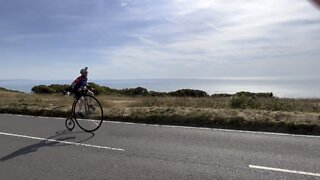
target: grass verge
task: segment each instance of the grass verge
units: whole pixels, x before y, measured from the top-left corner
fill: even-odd
[[[223,99],[215,99],[210,97],[205,99],[197,98],[171,98],[167,97],[154,99],[146,97],[125,97],[103,96],[97,96],[104,108],[105,120],[130,122],[152,124],[190,126],[198,127],[221,128],[243,130],[290,133],[299,134],[320,135],[320,118],[319,113],[313,111],[291,111],[262,109],[242,108],[232,108],[227,106],[233,100],[229,98]],[[27,94],[12,92],[0,91],[0,113],[20,114],[27,115],[55,117],[66,117],[72,113],[70,111],[73,98],[69,97],[64,97],[60,95],[45,95]],[[309,102],[313,107],[320,102],[316,100],[303,100],[303,104]],[[283,101],[290,101],[286,99]],[[282,101],[281,99],[276,101]]]
[[[186,126],[216,128],[221,128],[241,130],[258,131],[275,132],[299,134],[320,135],[319,115],[311,113],[307,114],[303,113],[276,112],[245,110],[240,111],[236,110],[217,109],[195,108],[170,108],[152,107],[154,108],[147,107],[143,108],[139,107],[140,108],[123,108],[125,109],[114,108],[104,109],[105,115],[104,120],[116,121],[152,124]],[[0,107],[0,113],[18,114],[38,116],[57,117],[67,117],[71,112],[69,111],[49,109],[8,108],[4,108]]]

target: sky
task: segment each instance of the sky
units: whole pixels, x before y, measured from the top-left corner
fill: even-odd
[[[192,79],[203,78],[207,79],[224,78],[297,78],[320,77],[320,9],[308,0],[236,0],[230,1],[218,0],[72,0],[0,0],[0,60],[1,66],[0,79],[34,79],[43,80],[72,79],[79,75],[80,68],[89,67],[89,79]]]

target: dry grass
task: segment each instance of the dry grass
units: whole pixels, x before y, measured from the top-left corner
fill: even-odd
[[[259,130],[308,134],[320,134],[320,118],[319,114],[320,104],[320,99],[289,99],[267,98],[256,99],[254,106],[243,109],[234,109],[230,108],[231,97],[184,98],[186,97],[134,97],[112,96],[98,96],[98,98],[104,108],[105,116],[110,120],[118,120],[148,123],[167,124],[212,127],[223,127],[236,129]],[[48,95],[29,94],[0,91],[0,112],[55,116],[66,116],[70,111],[73,100],[73,98],[64,96],[58,94]]]
[[[0,91],[0,107],[20,108],[39,109],[59,109],[63,110],[70,109],[72,104],[72,100],[74,100],[70,97],[64,97],[60,95],[48,95],[28,94],[22,93],[4,92]]]

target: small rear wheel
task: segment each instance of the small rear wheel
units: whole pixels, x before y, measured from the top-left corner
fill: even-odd
[[[83,130],[87,132],[92,132],[97,130],[101,125],[103,121],[103,111],[102,107],[100,103],[94,96],[88,95],[83,95],[83,96],[76,100],[75,104],[73,108],[74,118],[79,127]]]
[[[71,131],[74,129],[75,125],[75,123],[73,119],[71,118],[73,117],[68,117],[65,122],[65,124],[68,130]]]

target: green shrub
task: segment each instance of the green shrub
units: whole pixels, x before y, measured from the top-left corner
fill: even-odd
[[[230,104],[231,108],[243,109],[247,108],[247,106],[248,98],[244,96],[234,96],[236,97],[232,97],[231,100]]]
[[[149,94],[151,96],[159,97],[168,96],[168,93],[164,92],[162,92],[150,91]]]
[[[18,91],[14,90],[10,90],[2,87],[0,87],[0,91],[10,92],[23,93],[23,92]]]
[[[71,86],[66,84],[62,85],[56,84],[52,84],[49,86],[48,87],[54,90],[56,94],[57,93],[61,93],[66,89],[70,87]]]
[[[285,101],[278,98],[276,98],[272,100],[270,110],[277,111],[281,110],[284,111],[292,111],[293,109],[292,105],[288,102]]]
[[[149,94],[148,90],[144,88],[140,87],[136,87],[138,88],[133,88],[125,89],[121,90],[121,91],[123,95],[132,96],[145,96]]]
[[[101,86],[92,82],[87,83],[90,84],[88,85],[94,89],[94,93],[97,95],[119,95],[121,94],[121,90],[113,89],[105,86]]]
[[[96,95],[107,94],[107,93],[103,87],[91,82],[89,83],[88,83],[91,88],[93,88],[94,92]]]
[[[9,90],[5,88],[0,87],[0,91],[4,91],[8,92]]]
[[[220,94],[212,94],[211,97],[229,97],[234,96],[232,94],[222,93]]]
[[[52,88],[49,87],[45,85],[38,85],[40,86],[35,86],[32,88],[32,92],[35,93],[44,93],[48,94],[55,93],[57,92]]]
[[[234,95],[239,96],[254,97],[266,97],[264,98],[269,97],[273,97],[273,93],[254,93],[243,91],[239,92],[238,92]]]
[[[209,96],[206,92],[201,90],[185,89],[181,89],[173,92],[171,92],[168,94],[172,96],[185,97],[205,97]]]

